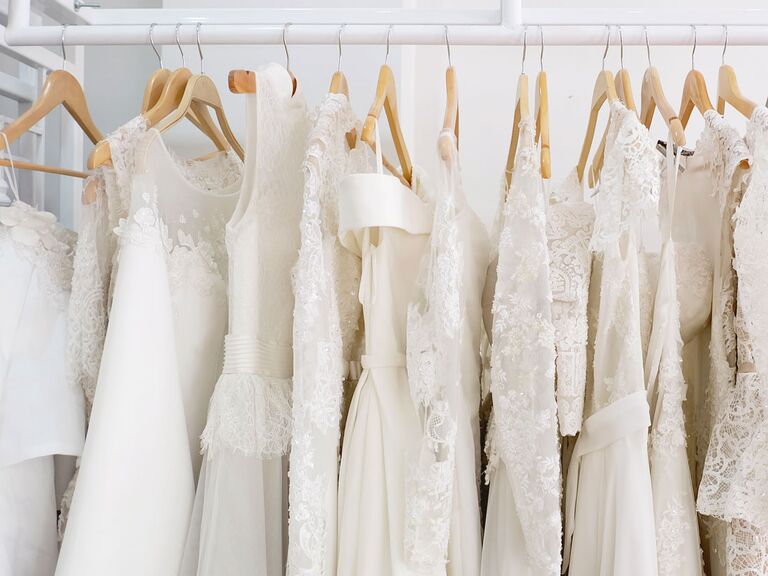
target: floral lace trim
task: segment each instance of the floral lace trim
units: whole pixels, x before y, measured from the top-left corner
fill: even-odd
[[[507,193],[499,245],[498,277],[493,305],[493,343],[491,355],[491,387],[494,413],[491,464],[495,451],[508,468],[516,509],[522,528],[530,563],[537,574],[559,574],[561,562],[560,463],[557,430],[557,414],[554,391],[555,351],[555,336],[550,309],[549,261],[545,228],[546,216],[538,164],[538,154],[534,144],[534,126],[529,118],[521,122],[521,142],[511,188]]]
[[[333,462],[337,459],[346,366],[344,362],[356,331],[361,308],[357,295],[360,278],[360,266],[356,258],[347,259],[336,238],[338,223],[337,195],[338,183],[345,174],[366,170],[365,158],[346,150],[345,134],[357,124],[347,98],[342,95],[329,94],[319,108],[313,120],[314,127],[309,137],[304,165],[304,186],[299,257],[293,275],[295,302],[293,332],[294,354],[293,405],[293,426],[290,461],[289,536],[287,573],[291,575],[327,576],[328,511],[325,506],[325,496],[331,486],[335,489],[337,468],[322,466],[333,449]]]
[[[253,374],[241,374],[225,373],[219,378],[210,402],[206,425],[201,437],[202,452],[211,460],[221,449],[245,456],[274,457],[286,454],[290,444],[291,418],[291,379],[270,377]]]
[[[741,520],[735,520],[727,526],[726,547],[726,567],[728,576],[760,576],[768,574],[768,531]]]

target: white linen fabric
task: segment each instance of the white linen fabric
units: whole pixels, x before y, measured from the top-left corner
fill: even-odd
[[[230,155],[213,160],[208,171],[190,172],[169,153],[158,131],[152,128],[137,139],[133,166],[129,167],[131,186],[129,217],[121,221],[117,232],[120,239],[113,299],[89,428],[66,531],[56,571],[57,575],[136,574],[165,576],[177,573],[193,501],[195,461],[199,461],[197,438],[202,431],[207,403],[221,362],[223,338],[226,327],[226,255],[222,230],[237,201],[240,174],[239,163]]]
[[[57,512],[54,455],[79,456],[83,446],[85,426],[85,405],[82,390],[69,385],[65,377],[66,320],[69,302],[75,234],[60,225],[53,214],[39,211],[17,199],[9,206],[0,208],[0,301],[2,305],[0,316],[0,574],[27,576],[51,576],[54,572],[58,551],[56,528]]]
[[[650,420],[645,391],[641,337],[637,247],[638,228],[645,213],[655,208],[659,194],[659,165],[647,131],[633,113],[618,102],[611,105],[604,166],[595,202],[596,216],[591,248],[599,258],[593,266],[589,305],[597,319],[591,344],[593,358],[588,364],[586,416],[569,464],[566,488],[564,569],[572,576],[621,575],[651,576],[657,574],[656,540],[647,443]]]
[[[660,225],[662,240],[658,277],[652,315],[652,327],[645,359],[645,371],[651,418],[651,426],[648,446],[654,507],[659,576],[687,575],[701,576],[702,569],[695,501],[686,448],[686,435],[683,405],[686,394],[682,365],[682,341],[680,315],[677,290],[677,262],[675,244],[672,238],[672,228],[679,161],[679,155],[673,155],[671,145],[667,151],[660,211]]]
[[[338,526],[338,576],[404,576],[418,573],[407,558],[405,549],[406,509],[406,481],[409,465],[418,455],[422,426],[412,400],[406,367],[407,306],[419,298],[417,279],[423,255],[429,250],[429,238],[433,222],[433,209],[418,168],[414,169],[412,189],[405,187],[396,177],[382,174],[380,157],[377,174],[352,174],[342,180],[339,195],[339,235],[342,245],[360,261],[362,273],[359,291],[365,326],[365,352],[362,358],[362,372],[351,402],[344,433],[339,479]]]
[[[583,188],[574,169],[565,181],[553,191],[547,210],[546,226],[550,257],[550,282],[553,299],[551,306],[553,323],[555,331],[556,363],[556,381],[559,429],[561,436],[575,435],[580,431],[583,417],[587,367],[588,318],[587,309],[592,258],[589,246],[595,216],[593,207],[585,201]]]
[[[490,489],[482,558],[482,575],[489,576],[512,574],[559,575],[561,564],[560,464],[557,430],[557,409],[555,395],[555,333],[551,318],[551,295],[546,230],[546,199],[542,188],[533,120],[525,117],[520,124],[520,142],[510,189],[503,191],[496,286],[493,301],[493,318],[491,360],[491,389],[493,412],[489,435],[489,473]]]
[[[360,279],[360,261],[342,247],[338,239],[338,187],[344,175],[369,171],[368,155],[362,145],[348,150],[346,134],[357,126],[357,122],[348,99],[342,94],[328,94],[316,112],[307,144],[304,166],[303,209],[301,219],[301,245],[293,279],[295,298],[293,333],[293,414],[290,461],[288,562],[287,573],[292,576],[330,576],[336,574],[338,465],[344,383],[350,371],[350,363],[360,359],[354,357],[361,309],[357,295]]]
[[[224,365],[210,401],[207,420],[201,439],[206,462],[200,478],[181,573],[202,575],[261,574],[268,576],[284,574],[287,548],[287,495],[286,456],[290,444],[293,310],[294,301],[290,286],[291,274],[298,252],[303,178],[300,169],[310,125],[302,93],[293,94],[292,80],[286,68],[273,63],[256,71],[258,92],[247,97],[247,134],[244,176],[237,207],[226,225],[226,246],[229,259],[229,332],[226,337]]]
[[[407,369],[411,393],[421,424],[420,446],[408,473],[406,483],[406,518],[405,547],[407,559],[420,574],[477,575],[481,569],[481,534],[479,492],[479,471],[480,339],[482,331],[481,299],[488,265],[489,243],[485,227],[467,203],[462,186],[455,134],[444,131],[439,138],[446,139],[451,154],[442,164],[442,180],[435,195],[435,211],[429,250],[422,263],[420,284],[423,292],[419,300],[408,306]]]

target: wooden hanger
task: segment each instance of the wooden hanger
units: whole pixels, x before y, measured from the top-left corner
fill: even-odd
[[[725,111],[725,105],[728,103],[749,120],[757,104],[743,95],[739,87],[735,71],[732,66],[725,64],[725,55],[728,44],[728,28],[724,25],[725,39],[722,54],[722,63],[719,69],[718,76],[717,109],[719,114],[723,115]]]
[[[520,123],[523,118],[528,118],[530,114],[528,76],[522,72],[518,79],[516,100],[515,104],[513,120],[513,128],[505,171],[505,178],[506,188],[509,189],[511,185],[520,133]]]
[[[448,63],[445,75],[446,91],[446,103],[442,130],[439,139],[439,149],[441,157],[444,161],[448,161],[451,157],[453,153],[454,145],[445,135],[452,133],[455,139],[455,148],[458,149],[459,143],[459,118],[458,95],[458,85],[455,68],[452,65],[450,45],[448,34],[448,26],[445,24],[444,29]]]
[[[593,142],[598,118],[600,110],[605,102],[615,102],[619,100],[616,90],[613,76],[610,71],[602,70],[597,76],[593,90],[592,100],[586,133],[583,142],[579,159],[577,166],[577,175],[580,183],[582,182],[591,147]]]
[[[670,131],[674,144],[682,147],[686,143],[684,129],[678,115],[665,96],[658,71],[655,67],[649,66],[644,75],[641,94],[641,110],[640,119],[645,128],[650,128],[655,110],[658,109]]]
[[[61,104],[78,124],[89,139],[94,143],[100,141],[103,137],[91,117],[83,89],[78,80],[70,73],[64,70],[56,70],[49,74],[38,98],[23,114],[2,130],[6,137],[9,145],[26,132]],[[87,173],[79,171],[24,162],[13,161],[16,167],[62,175],[84,178],[88,177]],[[6,147],[6,140],[0,137],[0,151]],[[10,166],[10,161],[6,159],[0,159],[0,165]]]
[[[693,69],[688,72],[685,79],[680,108],[679,118],[684,129],[686,127],[692,112],[696,108],[702,115],[709,110],[715,110],[709,97],[705,81],[702,73],[697,70]]]
[[[412,180],[412,165],[400,124],[397,106],[396,87],[394,75],[391,69],[387,64],[383,64],[380,69],[375,97],[362,128],[361,140],[367,144],[375,146],[375,131],[379,116],[383,107],[387,118],[393,142],[400,164],[401,172],[410,187]]]
[[[544,45],[543,28],[539,26],[540,39],[541,43],[540,50],[540,70],[537,76],[535,89],[536,142],[540,147],[540,167],[542,179],[551,179],[550,123],[549,121],[548,88],[547,75],[543,66]]]

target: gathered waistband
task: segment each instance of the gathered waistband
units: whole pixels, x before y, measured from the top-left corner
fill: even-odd
[[[272,342],[266,342],[250,336],[229,335],[225,336],[225,349],[223,373],[247,373],[279,378],[290,378],[293,374],[293,354],[292,347]]]
[[[363,355],[361,361],[363,369],[394,367],[406,367],[406,358],[405,354],[393,353],[395,354],[379,354]]]

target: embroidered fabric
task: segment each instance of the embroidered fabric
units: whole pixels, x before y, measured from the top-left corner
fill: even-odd
[[[361,306],[357,296],[360,280],[360,264],[356,259],[347,257],[338,240],[338,184],[346,174],[366,172],[369,168],[365,150],[347,150],[346,133],[357,126],[357,122],[348,100],[343,94],[328,94],[315,113],[304,160],[304,184],[299,259],[293,271],[294,306],[293,413],[290,462],[288,558],[287,573],[291,575],[329,576],[336,573],[336,499],[340,429],[344,383],[358,327]]]
[[[489,466],[491,470],[497,455],[506,467],[530,565],[539,574],[559,575],[561,562],[560,467],[557,431],[557,413],[554,390],[555,362],[555,332],[552,324],[550,303],[552,299],[549,275],[549,256],[547,248],[545,199],[541,186],[533,120],[526,118],[520,124],[520,144],[511,188],[506,193],[498,250],[498,274],[493,305],[493,341],[491,353],[491,390],[494,414]]]
[[[595,215],[591,205],[583,201],[583,192],[575,170],[569,176],[552,194],[548,208],[546,226],[550,258],[550,281],[553,299],[551,306],[552,320],[555,329],[557,402],[560,434],[564,436],[577,434],[581,427],[583,416],[587,366],[586,362],[588,333],[587,306],[592,258],[589,247]]]

